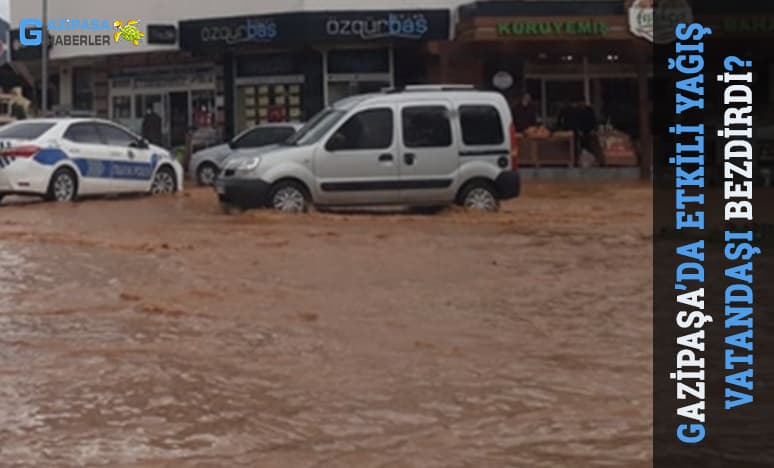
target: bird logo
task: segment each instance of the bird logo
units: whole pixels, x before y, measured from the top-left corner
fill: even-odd
[[[137,20],[128,20],[124,26],[123,21],[117,20],[112,25],[118,30],[114,34],[114,39],[117,43],[120,38],[133,43],[135,46],[139,46],[140,40],[146,35],[140,31],[135,25],[140,22]]]

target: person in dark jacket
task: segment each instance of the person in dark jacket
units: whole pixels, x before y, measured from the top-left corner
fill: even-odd
[[[155,112],[151,106],[149,106],[144,117],[142,125],[142,136],[148,141],[153,144],[160,146],[162,145],[162,118]]]
[[[514,106],[513,111],[514,124],[518,132],[523,132],[527,129],[536,125],[537,125],[537,112],[531,98],[530,94],[526,93],[522,95],[521,100]]]

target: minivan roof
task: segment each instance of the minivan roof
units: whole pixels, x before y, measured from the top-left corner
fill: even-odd
[[[477,100],[492,103],[496,101],[503,102],[504,98],[500,93],[493,91],[486,91],[471,89],[457,89],[449,90],[444,89],[440,90],[411,90],[407,91],[399,90],[391,90],[381,93],[374,93],[358,95],[344,98],[333,104],[334,109],[346,111],[365,103],[370,103],[375,104],[382,103],[386,104],[391,103],[401,103],[423,101],[438,99],[445,99],[453,101],[466,100],[464,101]]]

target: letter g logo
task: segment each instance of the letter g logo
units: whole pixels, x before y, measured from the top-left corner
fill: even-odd
[[[37,46],[42,44],[42,22],[37,19],[23,19],[20,23],[20,41],[22,45],[29,46]]]

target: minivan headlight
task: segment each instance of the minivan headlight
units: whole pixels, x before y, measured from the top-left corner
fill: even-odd
[[[253,157],[240,161],[235,170],[240,173],[248,173],[253,171],[258,168],[261,161],[261,157]]]

